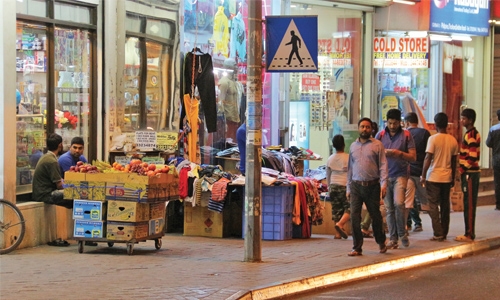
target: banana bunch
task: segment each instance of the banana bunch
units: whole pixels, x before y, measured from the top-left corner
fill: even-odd
[[[93,160],[92,163],[96,168],[97,166],[98,171],[103,173],[107,171],[108,169],[112,169],[112,167],[108,162],[97,160]]]

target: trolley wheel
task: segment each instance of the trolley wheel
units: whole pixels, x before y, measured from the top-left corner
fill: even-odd
[[[107,243],[108,247],[113,247],[114,245],[114,243],[113,242],[109,242]]]
[[[156,239],[154,240],[155,242],[155,247],[157,250],[161,249],[162,245],[162,240],[160,239]]]
[[[132,255],[133,251],[134,244],[132,243],[128,243],[127,246],[127,253],[128,255]]]
[[[84,247],[84,241],[78,241],[78,251],[79,253],[83,253]]]

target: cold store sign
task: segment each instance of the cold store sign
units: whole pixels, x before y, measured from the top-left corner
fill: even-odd
[[[456,33],[466,34],[480,36],[488,36],[489,32],[490,2],[489,0],[431,0],[430,19],[430,31]]]
[[[350,37],[347,38],[320,39],[319,38],[318,43],[319,54],[323,55],[327,55],[331,60],[332,67],[336,68],[351,67],[353,62],[351,60],[352,56],[351,52],[352,46],[352,41]]]
[[[428,37],[375,37],[373,42],[374,68],[429,68],[429,49],[430,45]]]

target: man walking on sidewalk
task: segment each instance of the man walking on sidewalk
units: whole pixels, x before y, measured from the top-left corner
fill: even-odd
[[[480,169],[479,165],[480,155],[480,135],[474,126],[476,117],[476,113],[473,109],[467,108],[462,111],[461,115],[460,122],[466,129],[460,148],[459,160],[460,166],[461,181],[462,191],[464,195],[464,210],[465,234],[455,238],[456,241],[469,242],[473,241],[475,238],[475,221],[480,175]]]
[[[347,256],[362,256],[363,236],[361,229],[361,215],[363,202],[372,218],[372,227],[376,242],[379,246],[380,253],[384,253],[388,250],[385,243],[386,238],[383,226],[382,216],[380,210],[380,197],[384,197],[386,192],[388,171],[387,166],[387,162],[383,146],[381,142],[371,137],[372,125],[372,121],[368,118],[361,118],[358,123],[359,138],[351,144],[349,156],[346,193],[347,199],[350,200],[351,219],[353,234],[353,247]]]
[[[431,136],[428,140],[422,173],[420,180],[421,184],[425,185],[427,193],[429,205],[429,210],[428,212],[432,222],[433,234],[431,241],[443,241],[447,236],[449,230],[450,214],[450,190],[454,183],[456,164],[456,160],[459,149],[456,139],[451,135],[447,134],[448,117],[445,113],[439,112],[434,118],[437,133]]]
[[[388,163],[388,173],[387,192],[384,201],[386,212],[386,220],[390,236],[390,240],[386,247],[389,249],[394,249],[398,248],[398,240],[401,239],[403,247],[408,247],[410,243],[406,230],[406,221],[405,195],[409,173],[409,162],[415,161],[416,157],[416,153],[415,144],[410,132],[401,127],[401,112],[397,109],[390,109],[387,113],[387,125],[385,129],[379,132],[376,136],[384,145]]]
[[[500,123],[492,126],[490,130],[486,141],[486,145],[492,149],[492,157],[494,176],[495,195],[496,203],[495,210],[500,210]],[[498,109],[496,113],[499,121],[500,121],[500,109]]]
[[[407,188],[405,194],[405,206],[407,210],[407,229],[410,230],[412,221],[415,223],[414,232],[422,231],[422,221],[419,215],[418,205],[416,205],[415,199],[417,199],[420,205],[427,207],[427,197],[425,189],[420,183],[419,177],[422,173],[424,159],[426,154],[425,152],[428,139],[430,135],[429,131],[424,128],[418,128],[418,115],[414,112],[410,112],[405,115],[405,121],[407,130],[410,132],[414,140],[416,147],[416,162],[410,162],[410,177],[407,184]]]

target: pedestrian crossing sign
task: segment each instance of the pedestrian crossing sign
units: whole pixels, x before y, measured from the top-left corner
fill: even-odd
[[[318,35],[317,16],[266,16],[266,68],[267,72],[318,72]]]

